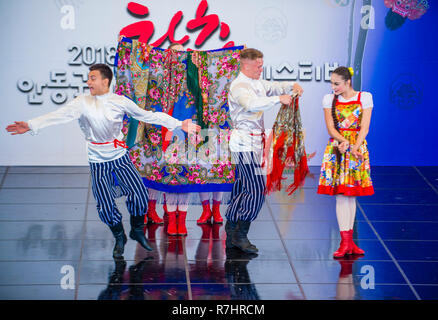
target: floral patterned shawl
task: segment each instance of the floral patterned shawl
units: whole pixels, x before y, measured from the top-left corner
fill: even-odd
[[[117,94],[127,96],[145,110],[164,112],[180,120],[191,118],[209,131],[198,135],[188,135],[179,128],[169,133],[166,128],[156,125],[141,123],[125,115],[123,131],[131,159],[143,178],[145,185],[154,189],[169,192],[192,192],[231,191],[234,180],[234,166],[231,162],[231,156],[228,146],[230,135],[230,119],[227,98],[230,83],[238,75],[241,46],[211,51],[180,52],[155,48],[135,40],[124,38],[119,42],[115,65],[116,85],[115,90]]]

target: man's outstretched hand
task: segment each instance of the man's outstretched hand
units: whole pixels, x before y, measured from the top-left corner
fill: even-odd
[[[187,119],[182,122],[182,130],[188,133],[192,134],[196,132],[200,132],[201,128],[200,126],[193,123],[191,119]]]
[[[14,124],[12,124],[6,127],[6,130],[12,134],[13,135],[19,134],[23,134],[30,130],[30,129],[27,122],[21,121],[15,121]]]

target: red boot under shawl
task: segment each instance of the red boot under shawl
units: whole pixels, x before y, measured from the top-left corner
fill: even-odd
[[[213,200],[213,213],[212,211],[213,218],[213,222],[216,224],[221,224],[223,223],[223,219],[221,216],[220,210],[220,206],[221,202],[219,201]]]
[[[148,201],[148,208],[147,215],[148,217],[150,222],[156,224],[163,224],[163,219],[161,219],[158,215],[156,211],[156,200]]]
[[[177,230],[177,212],[175,211],[173,212],[168,212],[168,222],[167,231],[168,235],[177,235],[178,231]]]
[[[203,211],[200,217],[197,221],[197,224],[205,224],[210,221],[210,220],[212,216],[212,212],[210,208],[210,204],[209,200],[206,200],[202,202]]]
[[[177,234],[180,235],[185,236],[187,235],[187,231],[185,223],[186,219],[187,212],[185,211],[179,211],[178,209],[178,213],[177,224],[178,224],[177,229]]]

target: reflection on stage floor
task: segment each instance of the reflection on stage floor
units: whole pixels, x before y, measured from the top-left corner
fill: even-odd
[[[127,242],[123,259],[116,260],[112,258],[113,239],[110,231],[98,218],[90,186],[88,167],[0,167],[0,299],[34,299],[125,300],[134,299],[157,300],[357,300],[413,300],[438,299],[438,167],[373,167],[375,196],[358,198],[354,241],[367,252],[364,256],[348,256],[342,259],[333,259],[332,254],[338,247],[340,239],[336,218],[334,197],[318,195],[316,191],[319,167],[312,167],[305,184],[292,196],[279,192],[268,196],[258,219],[252,224],[248,237],[259,249],[259,254],[246,254],[237,249],[225,250],[225,226],[216,224],[196,225],[203,207],[195,201],[190,204],[187,217],[188,237],[168,236],[166,232],[167,225],[145,224],[144,231],[155,250],[148,252],[131,239]],[[116,201],[123,216],[125,228],[129,233],[129,216],[122,197]],[[157,205],[158,215],[163,216],[162,206]],[[223,204],[220,210],[224,216],[227,205]]]

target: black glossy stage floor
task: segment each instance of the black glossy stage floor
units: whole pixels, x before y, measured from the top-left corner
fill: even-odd
[[[183,300],[238,299],[283,300],[307,299],[420,300],[438,298],[438,167],[372,167],[372,173],[376,194],[370,197],[358,198],[355,238],[356,243],[366,251],[366,255],[355,259],[333,260],[332,253],[337,249],[340,238],[336,221],[334,197],[318,195],[316,191],[319,167],[313,167],[304,187],[291,197],[283,193],[276,193],[268,197],[259,218],[252,224],[249,237],[260,250],[257,258],[225,254],[225,234],[223,226],[214,225],[198,226],[195,221],[201,214],[201,204],[190,204],[188,216],[188,237],[167,237],[164,226],[146,226],[147,235],[155,247],[154,252],[147,252],[132,240],[128,240],[123,261],[116,263],[112,258],[113,239],[109,230],[98,218],[91,190],[88,167],[0,167],[0,299],[138,299]],[[124,217],[125,228],[129,231],[129,216],[122,198],[116,201]],[[161,206],[157,206],[159,215],[163,214]],[[227,206],[222,205],[222,214]]]

